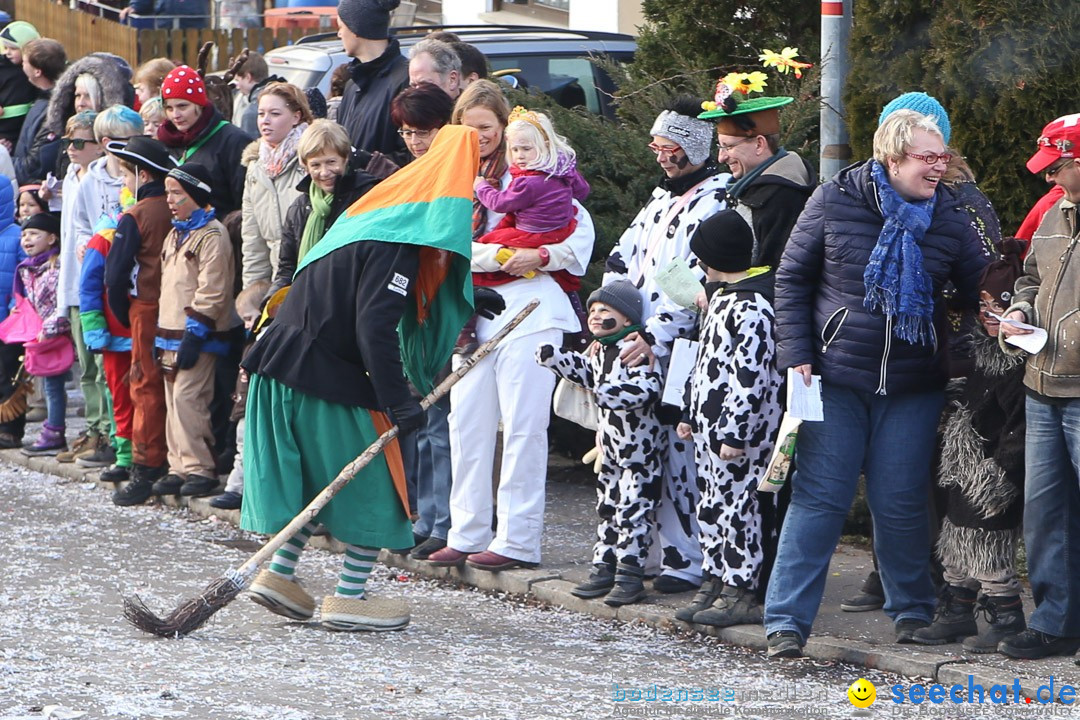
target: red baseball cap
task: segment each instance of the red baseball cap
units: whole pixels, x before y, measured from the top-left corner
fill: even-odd
[[[1080,114],[1073,114],[1058,118],[1045,126],[1037,142],[1039,149],[1029,160],[1026,164],[1027,169],[1034,174],[1040,174],[1061,158],[1076,158],[1080,152]]]

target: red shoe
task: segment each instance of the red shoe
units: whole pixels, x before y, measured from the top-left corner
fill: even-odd
[[[506,557],[488,550],[482,552],[469,555],[466,563],[470,566],[479,569],[493,572],[522,567],[533,567],[536,563],[531,563]]]
[[[431,554],[426,558],[426,562],[434,566],[445,567],[459,567],[463,565],[467,557],[469,557],[467,553],[459,551],[448,546],[440,550]]]

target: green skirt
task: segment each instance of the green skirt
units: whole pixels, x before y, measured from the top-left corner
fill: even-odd
[[[241,528],[268,535],[279,531],[294,517],[353,460],[378,438],[369,410],[332,403],[295,390],[272,379],[252,373],[246,409],[243,461],[245,478],[241,516]],[[410,546],[413,542],[411,525],[395,487],[384,456],[379,454],[346,485],[316,517],[334,537],[346,543],[375,548]]]

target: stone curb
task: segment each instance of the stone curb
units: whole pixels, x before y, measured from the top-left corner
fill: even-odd
[[[384,550],[379,557],[384,564],[425,578],[459,583],[485,591],[505,593],[607,620],[638,623],[672,632],[694,631],[720,640],[725,643],[760,651],[767,649],[763,628],[749,625],[724,628],[693,625],[674,619],[676,609],[653,605],[631,605],[613,609],[599,600],[582,600],[569,593],[575,584],[563,578],[559,572],[540,568],[493,572],[481,571],[465,566],[458,568],[438,567]],[[930,652],[918,646],[907,645],[905,649],[828,636],[812,636],[804,647],[804,658],[821,661],[837,661],[946,685],[967,684],[969,674],[987,690],[993,685],[1010,685],[1020,676],[1023,697],[1034,697],[1040,681],[953,654]],[[80,482],[93,482],[101,488],[113,491],[114,484],[98,480],[97,471],[57,462],[54,457],[27,457],[18,450],[0,450],[0,459],[36,471]],[[201,517],[211,516],[239,527],[239,511],[212,508],[208,498],[185,498],[173,496],[158,498],[159,502],[169,507],[184,508]],[[339,553],[344,551],[344,544],[325,536],[311,538],[311,546]]]

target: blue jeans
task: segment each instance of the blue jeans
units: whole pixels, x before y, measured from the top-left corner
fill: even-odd
[[[47,410],[47,424],[57,429],[65,429],[67,394],[65,386],[69,373],[65,372],[59,375],[43,378]]]
[[[821,383],[825,422],[804,423],[799,430],[791,500],[781,533],[777,556],[767,591],[764,621],[767,633],[790,629],[806,641],[824,593],[828,569],[856,491],[860,470],[865,470],[868,501],[873,519],[874,537],[886,599],[885,612],[893,621],[907,618],[930,620],[936,601],[929,572],[930,546],[928,511],[931,465],[944,397],[942,391],[884,396]]]
[[[1026,403],[1026,423],[1024,536],[1030,582],[1036,606],[1028,622],[1029,627],[1058,637],[1080,637],[1080,463],[1080,399],[1072,399],[1060,404],[1048,403],[1028,396]]]
[[[450,401],[448,395],[428,409],[424,425],[416,432],[416,480],[418,520],[414,524],[414,534],[425,537],[433,537],[445,540],[450,527],[450,516],[449,499],[452,473],[448,419],[450,410]]]

